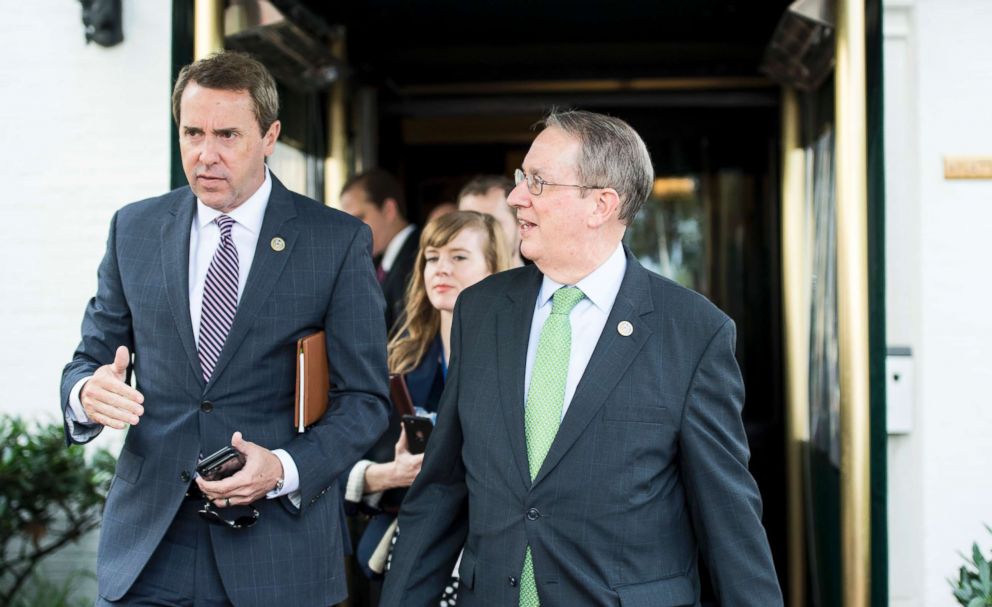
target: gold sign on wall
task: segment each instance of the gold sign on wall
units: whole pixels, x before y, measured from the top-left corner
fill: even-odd
[[[945,179],[992,179],[992,156],[944,156],[944,175]]]

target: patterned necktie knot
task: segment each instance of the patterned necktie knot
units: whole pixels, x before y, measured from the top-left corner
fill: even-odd
[[[553,294],[551,314],[556,314],[569,315],[571,311],[585,296],[583,292],[578,288],[574,287],[564,287],[560,288]]]
[[[229,216],[224,214],[221,214],[214,220],[217,224],[220,230],[221,238],[224,239],[230,239],[232,230],[235,220]]]

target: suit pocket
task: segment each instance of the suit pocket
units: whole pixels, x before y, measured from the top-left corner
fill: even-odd
[[[647,423],[658,424],[666,424],[670,423],[667,407],[663,406],[636,406],[617,405],[606,407],[604,415],[605,420],[610,421],[617,421]]]
[[[649,582],[626,585],[614,588],[620,599],[620,607],[679,607],[695,605],[696,599],[694,590],[688,578],[680,575],[673,577]]]
[[[121,451],[117,461],[116,470],[116,476],[121,479],[132,484],[136,483],[139,477],[143,463],[143,457],[135,454],[124,448]]]
[[[474,577],[476,562],[475,554],[464,548],[461,557],[461,561],[458,567],[459,587],[462,588],[473,589],[474,583]]]

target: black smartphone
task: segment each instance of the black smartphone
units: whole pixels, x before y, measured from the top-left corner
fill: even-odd
[[[402,416],[402,424],[405,429],[409,450],[411,454],[420,454],[424,452],[426,447],[427,441],[433,428],[433,421],[428,417],[409,415]]]
[[[208,481],[216,481],[231,476],[245,465],[245,459],[242,453],[230,446],[226,446],[200,461],[197,465],[196,470],[199,475]]]

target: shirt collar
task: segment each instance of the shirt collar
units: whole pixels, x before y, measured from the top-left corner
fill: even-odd
[[[384,250],[381,265],[384,271],[389,272],[397,257],[401,248],[410,234],[414,231],[415,227],[413,224],[408,225],[394,236]]]
[[[616,249],[607,260],[591,273],[575,284],[592,303],[604,313],[608,313],[612,308],[624,277],[627,263],[622,243],[618,245]],[[538,301],[538,308],[548,305],[555,291],[566,285],[557,282],[544,275]]]
[[[256,192],[236,208],[227,214],[239,225],[254,234],[259,235],[272,188],[268,167],[265,167],[265,176],[263,182]],[[201,229],[216,219],[222,213],[207,206],[197,199],[197,211],[196,220],[198,228]]]

